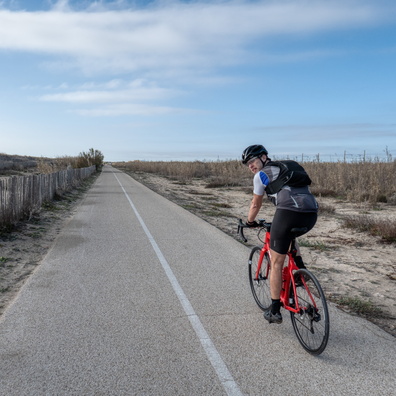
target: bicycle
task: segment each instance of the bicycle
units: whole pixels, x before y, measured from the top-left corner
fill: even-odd
[[[328,308],[325,296],[318,280],[308,269],[298,269],[294,259],[297,253],[296,244],[296,238],[306,232],[307,228],[293,228],[291,246],[287,255],[287,262],[282,271],[282,287],[280,299],[282,307],[290,312],[293,328],[300,343],[306,351],[314,355],[320,355],[326,347],[328,341],[330,328]],[[263,247],[255,246],[251,251],[248,263],[250,287],[256,303],[263,312],[271,308],[270,284],[269,284],[271,272],[270,243],[270,236],[271,224],[263,220],[258,220],[258,239],[263,243]],[[239,219],[238,233],[246,244],[247,240],[244,235],[243,229],[249,227]],[[264,238],[259,237],[265,231]]]

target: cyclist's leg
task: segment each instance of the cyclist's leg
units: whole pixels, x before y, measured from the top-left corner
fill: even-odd
[[[271,250],[271,262],[272,266],[271,271],[270,286],[272,303],[270,311],[265,313],[264,316],[269,322],[281,323],[280,305],[280,296],[282,284],[282,271],[286,255],[288,251],[292,240],[291,228],[302,227],[301,224],[306,225],[308,229],[312,228],[316,221],[316,213],[314,221],[309,222],[305,219],[307,214],[283,209],[277,209],[272,222],[270,246]]]
[[[289,248],[292,238],[291,229],[296,228],[306,228],[308,233],[313,228],[317,220],[317,212],[298,212],[282,209],[277,209],[272,223],[271,232],[271,248],[277,252],[282,253],[289,250]],[[299,268],[304,268],[304,265],[298,245],[296,241],[297,253],[295,260],[296,264]]]
[[[285,258],[287,254],[280,254],[275,251],[271,249],[271,273],[270,282],[271,304],[270,308],[264,312],[264,318],[271,323],[282,323],[282,316],[280,312],[281,304],[280,300],[280,296],[282,284],[282,271]]]
[[[271,305],[271,309],[264,313],[264,318],[271,323],[282,323],[282,317],[280,311],[281,306],[280,301],[280,296],[282,285],[282,271],[286,255],[288,251],[291,240],[287,228],[284,227],[285,217],[287,220],[287,211],[281,210],[277,210],[273,219],[271,229],[270,250],[271,248],[271,268],[270,287],[272,303]]]
[[[286,255],[287,254],[281,254],[272,249],[271,250],[271,270],[270,287],[271,297],[273,300],[280,299],[280,294],[282,286],[282,271]]]
[[[271,262],[273,271],[271,274],[271,281],[270,286],[272,299],[279,299],[282,285],[282,271],[286,255],[288,251],[292,239],[289,231],[295,226],[293,221],[290,225],[290,221],[292,214],[294,213],[288,210],[277,209],[272,222],[270,243],[271,255]]]
[[[317,218],[317,213],[313,212],[311,212],[303,213],[305,212],[297,214],[299,218],[298,223],[299,225],[295,227],[302,228],[306,228],[307,230],[306,232],[310,231],[314,226],[316,224]],[[306,268],[302,258],[301,253],[298,242],[296,240],[295,245],[297,251],[295,259],[296,266],[300,269],[304,269]],[[303,235],[305,234],[300,234]]]

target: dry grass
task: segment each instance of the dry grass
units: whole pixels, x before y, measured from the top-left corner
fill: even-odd
[[[345,198],[350,201],[361,202],[367,201],[372,202],[386,202],[396,204],[396,161],[391,162],[364,162],[346,163],[342,162],[332,163],[303,163],[313,182],[312,190],[316,195],[327,196],[339,196]]]
[[[103,165],[104,155],[98,150],[91,149],[87,152],[82,152],[77,156],[64,156],[55,158],[37,157],[32,157],[13,155],[9,155],[0,153],[0,175],[7,176],[33,174],[46,174],[55,173],[67,169],[73,169],[89,167],[95,165],[97,170],[101,169]]]
[[[369,317],[369,319],[373,319],[373,315],[376,317],[383,315],[382,310],[377,307],[370,301],[364,300],[358,297],[345,296],[340,298],[336,299],[337,304],[348,309],[357,314],[363,316]]]
[[[58,172],[65,169],[69,167],[73,168],[77,168],[77,163],[78,157],[63,156],[65,157],[60,157],[53,159],[46,159],[42,158],[37,161],[37,167],[36,171],[41,174],[46,174]]]
[[[338,197],[353,202],[368,202],[374,206],[379,202],[391,204],[396,204],[396,162],[362,161],[363,162],[348,163],[344,162],[330,163],[311,162],[302,164],[313,181],[311,189],[316,197]],[[114,166],[131,173],[151,173],[167,177],[179,183],[187,183],[193,179],[201,179],[206,181],[206,188],[212,188],[236,186],[248,190],[251,195],[252,187],[252,174],[239,160],[219,162],[185,162],[177,161],[167,162],[135,161],[119,163],[113,163]],[[380,236],[384,242],[396,243],[396,221],[383,221],[362,216],[346,218],[344,226],[368,232],[373,235]],[[322,213],[332,214],[336,211],[334,207],[322,203],[320,209]]]
[[[325,162],[307,162],[302,164],[310,176],[313,182],[311,189],[314,194],[319,197],[331,196],[346,199],[352,202],[384,202],[396,204],[396,162],[363,161],[354,163],[338,162],[333,163]],[[238,161],[204,162],[199,161],[191,162],[172,161],[168,162],[135,161],[112,164],[115,166],[129,171],[153,173],[183,182],[196,178],[207,179],[208,183],[207,187],[236,186],[251,187],[252,181],[252,176],[249,170]]]
[[[220,186],[242,186],[251,185],[251,176],[245,167],[241,165],[238,161],[210,162],[195,161],[191,162],[174,161],[166,162],[136,161],[129,161],[131,162],[113,163],[115,167],[129,171],[138,172],[152,173],[170,178],[182,182],[187,182],[192,179],[207,179],[209,184]]]
[[[366,232],[374,236],[380,236],[382,241],[388,243],[396,243],[396,222],[389,219],[377,219],[370,217],[366,215],[360,215],[358,216],[347,216],[344,220],[344,225],[345,227],[357,229],[362,232]]]
[[[87,152],[82,152],[77,156],[68,156],[58,157],[54,159],[42,159],[38,160],[37,167],[37,171],[40,173],[52,173],[57,172],[61,170],[68,169],[73,169],[89,167],[93,165],[97,166],[96,167],[96,171],[102,169],[104,156],[100,150],[95,150],[92,148]]]

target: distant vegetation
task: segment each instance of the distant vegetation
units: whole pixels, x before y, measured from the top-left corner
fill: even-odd
[[[89,167],[95,165],[97,171],[100,171],[103,166],[104,156],[100,150],[96,150],[92,148],[87,152],[81,152],[78,156],[74,157],[66,156],[57,158],[49,161],[44,159],[38,162],[38,171],[41,173],[49,173],[57,171],[68,168],[82,168]]]
[[[330,196],[343,198],[353,202],[379,202],[396,204],[396,161],[388,162],[362,162],[348,163],[341,162],[331,163],[303,163],[304,167],[310,175],[313,182],[312,189],[313,193],[319,196]]]
[[[313,182],[310,189],[318,197],[329,197],[354,202],[367,202],[375,208],[381,203],[396,204],[396,161],[381,162],[377,161],[362,161],[354,163],[338,162],[333,163],[325,162],[300,162],[308,172]],[[237,187],[252,194],[252,174],[239,160],[219,162],[186,162],[176,161],[168,162],[134,161],[118,163],[113,163],[114,166],[131,174],[151,173],[170,178],[178,182],[187,184],[193,179],[201,179],[205,181],[207,188]],[[343,225],[348,228],[353,228],[380,237],[382,242],[389,243],[396,243],[396,221],[391,219],[380,220],[365,216],[347,216],[343,221]],[[333,215],[336,209],[330,204],[320,202],[320,214]]]
[[[71,168],[74,169],[90,167],[90,166],[95,165],[97,171],[100,171],[104,162],[104,156],[101,151],[91,148],[86,152],[82,152],[77,156],[66,156],[55,158],[38,157],[14,155],[2,154],[0,152],[0,172],[4,175],[10,175],[29,172],[44,174],[52,173]]]
[[[385,162],[375,161],[343,162],[318,162],[313,161],[301,163],[309,174],[313,182],[311,189],[316,196],[322,197],[329,196],[356,202],[380,202],[396,204],[396,161],[389,161]],[[206,162],[197,161],[191,162],[174,161],[168,162],[136,161],[113,163],[116,167],[133,172],[140,172],[153,173],[183,182],[196,178],[208,180],[208,188],[212,187],[231,186],[252,187],[252,173],[237,160],[226,161]]]
[[[75,190],[86,180],[102,168],[104,156],[99,150],[91,149],[87,152],[82,152],[76,157],[64,157],[55,159],[15,156],[0,154],[0,209],[0,232],[7,230],[22,219],[28,219],[38,212],[43,205],[47,205],[54,199],[60,200],[67,192]]]

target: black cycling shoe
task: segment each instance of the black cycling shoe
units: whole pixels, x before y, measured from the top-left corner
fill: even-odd
[[[274,323],[278,324],[282,323],[282,316],[280,312],[275,313],[275,314],[270,311],[272,310],[268,310],[264,312],[264,318],[270,323]]]

